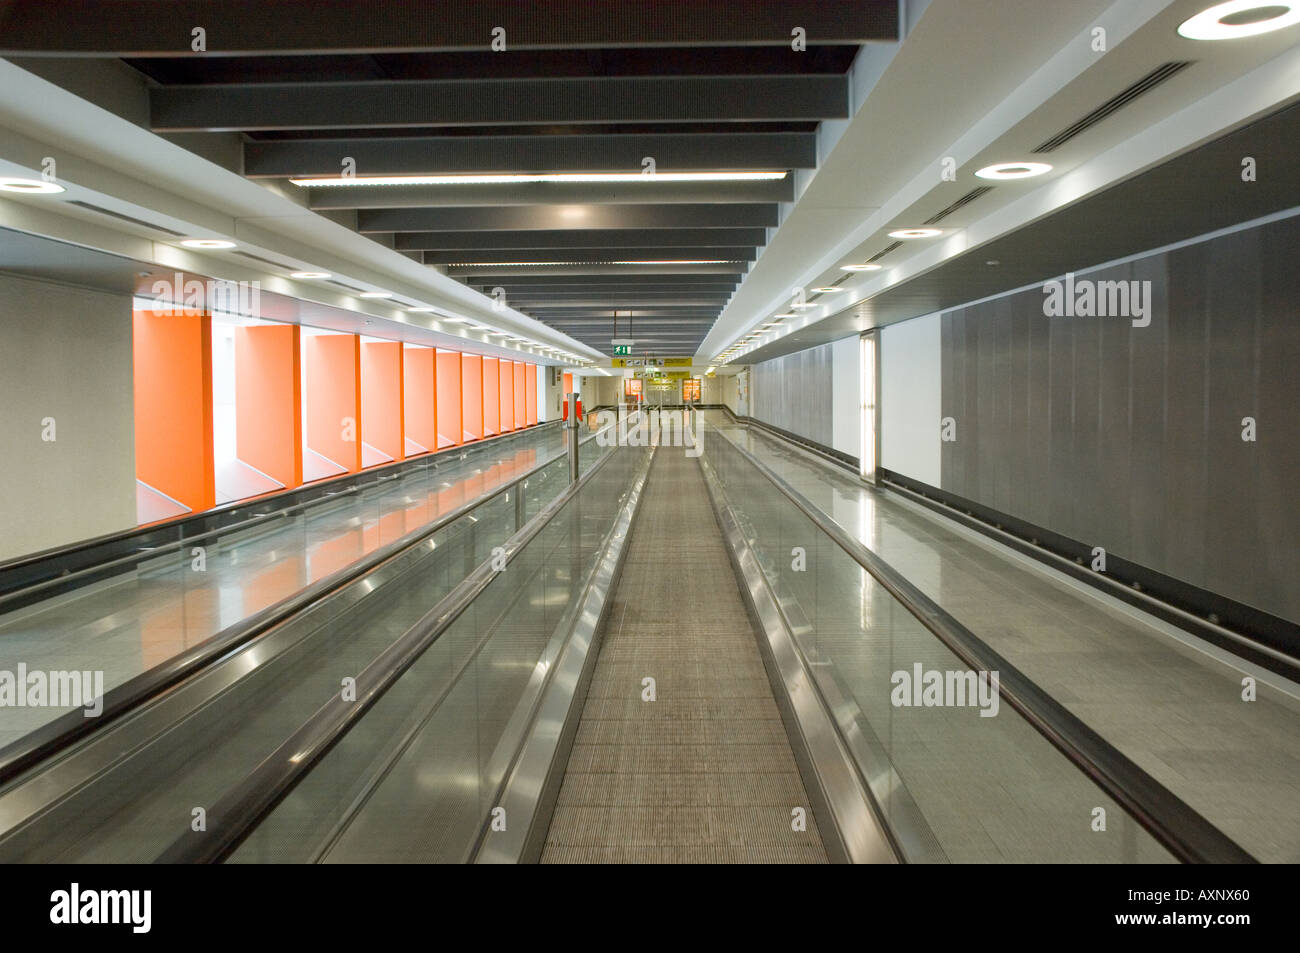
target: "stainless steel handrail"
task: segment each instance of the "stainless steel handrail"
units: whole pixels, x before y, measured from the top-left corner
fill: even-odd
[[[1255,863],[1255,859],[1190,806],[1074,715],[894,569],[854,538],[750,452],[724,437],[725,444],[746,459],[813,523],[850,556],[966,665],[977,671],[999,672],[999,694],[1031,725],[1179,860],[1190,863]]]
[[[355,678],[355,701],[345,701],[338,692],[247,776],[227,791],[208,812],[208,829],[202,832],[190,831],[178,838],[158,857],[158,863],[215,863],[227,857],[255,827],[339,739],[350,730],[384,693],[492,582],[501,570],[493,568],[493,563],[508,565],[523,548],[544,529],[554,515],[579,493],[613,455],[605,454],[587,472],[506,541],[496,559],[485,561]]]
[[[527,481],[548,466],[559,465],[559,455],[536,466],[487,495],[472,500],[307,587],[199,643],[187,651],[132,678],[105,693],[102,712],[97,718],[88,718],[77,708],[51,721],[0,749],[0,784],[4,784],[42,760],[113,721],[236,648],[324,600],[339,589],[373,571],[439,531]],[[584,443],[600,437],[617,425],[613,423],[586,437]]]

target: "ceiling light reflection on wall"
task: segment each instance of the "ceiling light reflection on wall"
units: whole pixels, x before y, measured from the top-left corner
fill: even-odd
[[[860,272],[880,270],[882,266],[871,263],[865,263],[863,264],[854,264],[841,266],[841,270],[851,272]]]
[[[922,227],[920,228],[905,228],[892,231],[888,233],[888,237],[903,240],[907,240],[927,238],[939,236],[943,233],[941,229],[935,228]]]
[[[848,289],[836,286],[828,286],[813,288],[811,292],[818,294],[829,294],[847,291]]]
[[[290,277],[296,279],[327,279],[331,277],[331,273],[314,271],[298,271],[290,273]]]
[[[358,296],[363,299],[385,299],[393,297],[391,292],[362,292]]]
[[[236,243],[232,241],[217,239],[185,239],[180,242],[183,247],[198,249],[227,249],[236,247]]]
[[[1183,22],[1178,28],[1178,35],[1195,40],[1223,40],[1250,37],[1282,29],[1300,22],[1300,3],[1283,0],[1264,2],[1257,0],[1233,0],[1210,7]]]
[[[54,182],[41,179],[32,179],[8,177],[0,177],[0,191],[28,194],[53,194],[65,192],[64,187]]]

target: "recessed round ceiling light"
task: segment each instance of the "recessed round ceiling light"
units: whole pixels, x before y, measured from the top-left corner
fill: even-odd
[[[331,273],[314,271],[298,271],[291,273],[290,277],[297,279],[327,279],[331,277]]]
[[[358,297],[365,299],[385,299],[393,297],[391,292],[361,292]]]
[[[841,266],[841,270],[852,272],[859,272],[879,270],[883,267],[879,265],[871,263],[856,264]]]
[[[849,289],[847,289],[835,286],[812,288],[813,293],[822,294],[840,293]]]
[[[1033,177],[1044,174],[1052,169],[1051,165],[1039,162],[1008,162],[990,165],[976,171],[975,175],[981,178],[995,180],[1010,180]]]
[[[1196,40],[1222,40],[1249,37],[1282,29],[1300,22],[1300,2],[1259,2],[1255,0],[1230,0],[1207,9],[1183,22],[1176,31],[1183,37]]]
[[[3,177],[0,181],[0,190],[10,192],[32,194],[51,194],[64,192],[66,188],[56,183],[39,179],[34,179]]]
[[[186,239],[179,242],[182,246],[190,248],[203,249],[226,249],[236,247],[236,243],[232,241],[217,239]]]
[[[935,228],[921,227],[919,228],[907,228],[895,230],[888,233],[888,237],[904,240],[927,238],[938,236],[942,234],[942,230]]]

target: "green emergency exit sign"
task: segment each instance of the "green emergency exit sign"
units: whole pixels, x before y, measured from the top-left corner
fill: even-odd
[[[614,348],[614,355],[618,356],[623,355],[630,355],[632,350],[632,345],[616,345]]]

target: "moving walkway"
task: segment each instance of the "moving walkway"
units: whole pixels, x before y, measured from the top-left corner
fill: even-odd
[[[706,441],[699,460],[676,447],[625,439],[634,417],[586,445],[578,478],[557,495],[517,496],[408,546],[316,608],[180,681],[103,730],[44,760],[0,788],[0,859],[274,862],[852,861],[1048,860],[1077,862],[1250,861],[1249,855],[1051,699],[753,457],[721,437]],[[962,701],[896,692],[896,675],[918,670],[959,686],[965,673],[993,673]],[[450,551],[465,574],[434,558]]]

